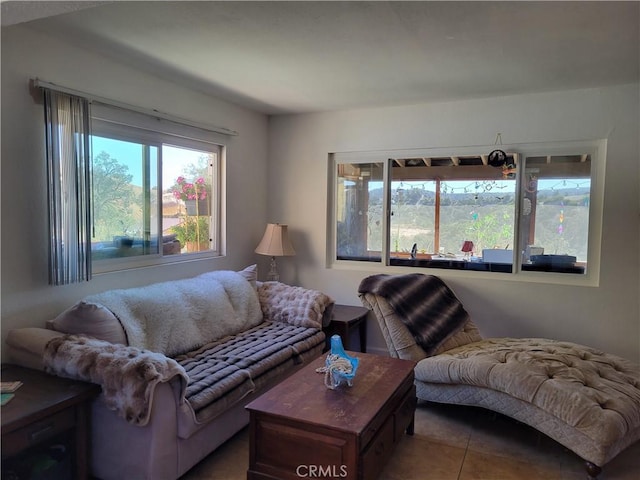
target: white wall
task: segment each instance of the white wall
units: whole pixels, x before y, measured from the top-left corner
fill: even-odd
[[[189,90],[84,50],[20,26],[2,27],[2,169],[1,256],[2,338],[13,327],[39,325],[86,295],[110,289],[141,285],[158,281],[191,276],[212,269],[238,269],[257,261],[266,270],[268,263],[253,252],[262,235],[267,219],[266,194],[267,148],[268,120],[265,116]],[[228,127],[241,133],[236,137],[229,137],[227,172],[227,256],[222,258],[94,276],[93,280],[79,285],[52,287],[48,285],[47,262],[48,246],[47,223],[47,194],[44,150],[43,107],[35,103],[29,94],[28,81],[33,77],[103,97],[158,110],[205,123]]]
[[[554,337],[580,342],[640,361],[639,158],[639,104],[638,85],[424,105],[290,116],[267,117],[167,82],[20,26],[2,27],[2,120],[1,305],[2,335],[15,326],[39,325],[85,295],[104,290],[190,276],[208,269],[239,268],[256,261],[266,270],[268,262],[253,253],[267,221],[289,223],[297,256],[279,259],[282,280],[326,291],[341,303],[357,305],[356,286],[369,271],[325,269],[327,218],[326,205],[328,152],[479,145],[492,145],[498,131],[506,144],[608,138],[608,149],[600,287],[577,287],[466,278],[437,272],[453,287],[485,335]],[[37,77],[68,87],[240,131],[240,137],[230,138],[228,172],[228,246],[226,258],[96,276],[90,283],[55,288],[47,285],[47,206],[41,106],[34,103],[27,89],[28,78]],[[370,349],[382,351],[385,347],[374,323],[370,320]]]
[[[565,141],[607,138],[608,142],[600,287],[584,287],[515,282],[503,279],[480,280],[438,270],[438,274],[452,286],[485,336],[539,336],[575,341],[640,361],[639,208],[639,103],[638,85],[514,96],[466,101],[302,115],[271,117],[269,126],[269,217],[289,224],[297,256],[281,262],[282,279],[325,291],[341,303],[358,305],[357,288],[361,279],[372,271],[326,269],[326,260],[328,152],[483,145],[489,152],[499,131],[504,143],[523,143]],[[369,318],[371,350],[385,348],[376,324]]]

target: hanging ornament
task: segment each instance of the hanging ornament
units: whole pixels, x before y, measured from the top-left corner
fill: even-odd
[[[564,207],[563,203],[561,203],[561,207],[559,215],[559,219],[558,232],[561,236],[562,235],[564,228],[563,230],[564,215],[564,211],[563,207]]]
[[[503,167],[507,161],[507,155],[503,150],[497,149],[489,153],[488,159],[488,164],[493,167]]]
[[[506,165],[507,159],[507,154],[501,149],[496,149],[489,153],[488,158],[488,164],[493,167],[502,167]],[[501,133],[497,133],[496,139],[493,145],[502,145]]]
[[[508,156],[504,150],[498,148],[489,153],[488,158],[488,164],[493,167],[502,168],[502,179],[510,179],[515,178],[516,170],[516,165],[508,163]],[[497,133],[496,139],[494,143],[495,146],[502,146],[501,133]]]
[[[515,178],[516,173],[516,169],[514,165],[510,164],[508,165],[506,164],[502,166],[502,178],[505,179],[510,179]]]

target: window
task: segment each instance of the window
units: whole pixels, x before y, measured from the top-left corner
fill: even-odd
[[[166,125],[146,125],[150,120],[132,112],[123,112],[103,106],[93,106],[91,123],[92,179],[91,187],[92,227],[91,250],[94,269],[104,271],[204,256],[220,255],[220,173],[224,146],[201,138],[208,136],[194,128],[187,132],[167,131]]]
[[[523,275],[547,273],[588,276],[599,256],[599,221],[595,222],[599,214],[601,201],[594,180],[603,169],[604,142],[584,142],[576,144],[499,147],[507,153],[503,162],[493,163],[487,153],[475,152],[471,149],[368,153],[333,154],[333,211],[335,228],[332,234],[332,262],[375,262],[386,266],[413,267],[508,273]]]

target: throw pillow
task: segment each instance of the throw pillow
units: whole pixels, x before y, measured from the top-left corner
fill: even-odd
[[[237,272],[245,278],[250,282],[253,288],[257,290],[257,276],[258,278],[257,264],[252,264],[254,265],[249,266],[242,270]]]
[[[48,322],[48,327],[59,332],[71,334],[84,334],[110,343],[128,345],[126,335],[118,319],[114,316],[112,312],[102,305],[95,303],[80,301],[60,314],[54,319]]]
[[[291,325],[322,329],[325,311],[329,319],[335,301],[322,292],[301,287],[292,286],[278,282],[269,281],[261,284],[258,290],[258,296],[265,320],[287,323]]]

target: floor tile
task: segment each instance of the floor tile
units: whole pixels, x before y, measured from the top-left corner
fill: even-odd
[[[604,468],[599,480],[638,480],[640,477],[640,442],[638,442],[622,452],[607,464]]]
[[[479,453],[484,453],[492,455],[526,459],[526,462],[549,465],[561,465],[564,457],[570,454],[564,447],[533,428],[502,415],[489,412],[487,415],[481,415],[474,421],[469,440],[469,450]]]
[[[249,435],[248,428],[245,428],[216,450],[204,459],[183,476],[180,480],[246,480],[246,476],[249,463]]]
[[[525,462],[513,457],[493,455],[481,452],[467,451],[458,480],[515,480],[530,479],[553,480],[584,480],[585,473],[568,472],[563,470],[557,466],[549,465],[543,465]]]
[[[382,472],[378,480],[456,480],[465,454],[465,449],[444,444],[434,442],[418,435],[408,436],[402,439],[397,446],[391,459]]]
[[[417,405],[415,419],[415,434],[425,436],[434,441],[448,445],[457,447],[466,448],[468,443],[471,430],[473,424],[472,420],[476,412],[468,408],[453,408],[456,406],[422,402]]]
[[[530,427],[507,417],[480,408],[449,405],[441,405],[421,402],[416,411],[414,436],[406,436],[400,441],[378,480],[512,480],[533,479],[556,480],[582,480],[586,478],[584,463],[577,455]],[[217,450],[207,457],[184,476],[180,480],[245,480],[249,461],[249,428],[245,428]],[[640,443],[636,443],[623,452],[606,465],[599,480],[637,480],[640,476]]]

